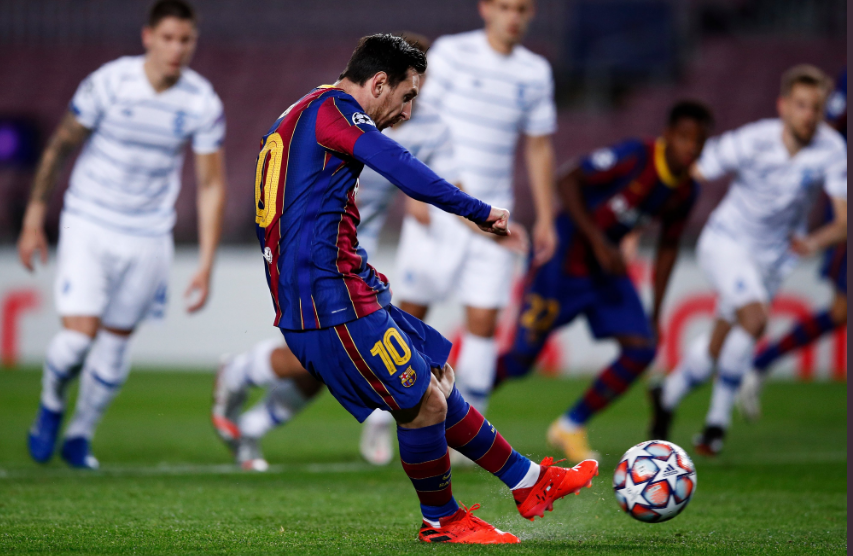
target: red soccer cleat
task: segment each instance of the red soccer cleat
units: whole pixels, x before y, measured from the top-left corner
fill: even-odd
[[[542,468],[537,483],[532,487],[514,490],[513,494],[518,510],[523,517],[532,521],[536,516],[543,517],[545,511],[553,511],[553,502],[572,493],[579,494],[580,489],[584,487],[591,488],[593,477],[598,476],[598,462],[591,459],[585,460],[570,469],[566,468],[553,466],[553,457],[545,457],[540,464]]]
[[[492,544],[513,544],[521,542],[516,536],[509,533],[502,532],[486,522],[474,516],[472,512],[480,508],[480,504],[475,504],[469,509],[463,505],[455,514],[440,519],[440,527],[436,528],[424,522],[419,533],[419,540],[428,543]]]

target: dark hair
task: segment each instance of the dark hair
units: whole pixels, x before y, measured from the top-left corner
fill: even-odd
[[[187,20],[196,23],[196,17],[193,7],[182,0],[159,0],[150,8],[147,26],[154,29],[164,18],[173,17],[183,20]]]
[[[825,95],[828,94],[832,86],[832,81],[824,72],[815,66],[808,64],[801,64],[788,69],[782,76],[780,90],[780,94],[783,98],[789,96],[795,85],[801,84],[809,86],[818,87]]]
[[[379,72],[384,72],[388,75],[389,83],[393,88],[406,78],[409,68],[413,68],[419,73],[425,73],[427,62],[424,53],[401,37],[389,34],[377,34],[364,37],[360,40],[340,78],[346,78],[360,86]]]
[[[425,54],[427,53],[432,44],[431,40],[425,36],[417,33],[406,31],[395,33],[407,42]]]
[[[698,101],[690,100],[682,100],[673,105],[670,110],[668,116],[667,125],[671,127],[675,125],[682,119],[690,119],[709,127],[713,127],[714,119],[711,110],[705,104]]]

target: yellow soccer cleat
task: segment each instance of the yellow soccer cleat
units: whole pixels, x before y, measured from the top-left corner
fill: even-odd
[[[578,427],[573,430],[569,429],[558,419],[551,424],[547,433],[547,439],[549,443],[553,448],[562,450],[565,454],[567,459],[573,464],[590,459],[596,460],[600,457],[598,453],[592,450],[589,446],[585,427]]]

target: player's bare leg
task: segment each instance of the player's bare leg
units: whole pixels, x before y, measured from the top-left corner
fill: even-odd
[[[761,416],[760,397],[764,382],[774,362],[786,354],[817,341],[824,335],[847,324],[847,296],[845,292],[836,289],[830,307],[815,314],[811,314],[797,322],[790,332],[766,347],[754,357],[753,368],[744,378],[737,396],[738,408],[747,420],[754,421]]]
[[[100,465],[91,453],[91,441],[97,425],[127,379],[130,371],[129,342],[134,329],[120,329],[101,325],[96,334],[92,347],[86,357],[81,374],[81,381],[74,414],[66,430],[61,452],[63,458],[71,467],[95,469]],[[97,319],[89,317],[78,320],[90,332]]]
[[[359,451],[363,458],[371,464],[381,466],[389,464],[393,458],[393,444],[392,440],[394,428],[394,420],[389,412],[377,409],[366,419],[363,425],[359,445]],[[430,306],[403,301],[397,307],[420,320],[424,320]]]
[[[65,316],[61,318],[63,328],[51,341],[48,347],[43,368],[42,387],[38,412],[28,436],[28,447],[33,460],[42,463],[49,461],[53,454],[66,407],[68,386],[78,377],[86,357],[90,350],[100,325],[99,317],[89,316]]]
[[[620,346],[620,356],[602,371],[584,394],[570,409],[551,424],[548,431],[548,440],[551,445],[562,450],[570,461],[577,462],[588,459],[596,459],[599,454],[590,448],[585,424],[595,415],[603,410],[624,393],[652,362],[657,354],[653,339],[631,335],[615,337]]]

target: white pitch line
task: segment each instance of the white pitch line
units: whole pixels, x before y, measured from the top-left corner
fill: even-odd
[[[19,479],[53,477],[129,477],[191,475],[221,475],[260,474],[255,472],[244,471],[234,464],[212,464],[206,465],[184,464],[159,464],[151,466],[133,466],[107,465],[96,471],[77,470],[65,468],[34,468],[0,469],[0,479]],[[317,474],[353,473],[366,471],[377,468],[368,464],[360,462],[336,462],[332,463],[284,464],[271,465],[265,474],[276,474],[298,472]]]

